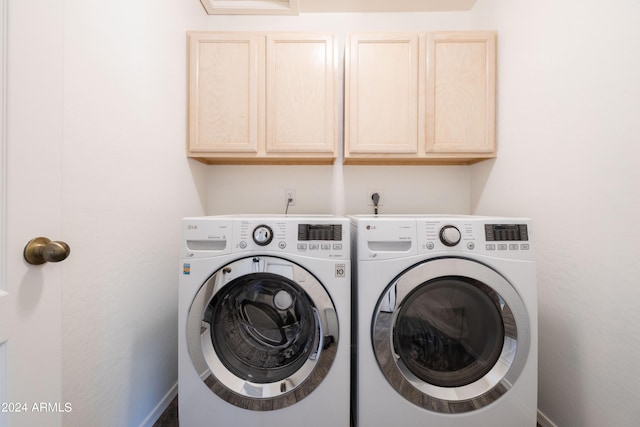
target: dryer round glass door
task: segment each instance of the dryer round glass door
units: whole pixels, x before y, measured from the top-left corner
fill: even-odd
[[[300,400],[314,390],[327,374],[335,356],[339,333],[336,312],[329,295],[320,282],[310,273],[299,265],[280,258],[262,256],[240,259],[221,268],[206,281],[196,295],[189,311],[187,323],[187,336],[189,353],[195,368],[212,391],[230,403],[243,408],[255,410],[270,410],[286,407]]]
[[[447,413],[458,413],[477,409],[496,400],[510,388],[521,372],[527,357],[530,344],[529,320],[525,307],[517,292],[505,278],[489,267],[471,260],[458,258],[442,258],[427,261],[413,267],[395,279],[382,296],[377,305],[373,321],[374,352],[380,368],[391,385],[407,399],[420,406],[433,411]]]

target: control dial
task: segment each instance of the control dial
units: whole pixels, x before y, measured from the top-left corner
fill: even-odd
[[[253,238],[254,242],[260,246],[266,246],[272,241],[273,237],[273,231],[269,226],[265,225],[260,225],[254,229],[253,234]]]
[[[455,226],[451,225],[443,226],[440,232],[440,239],[443,244],[447,246],[452,247],[456,245],[460,242],[461,238],[461,234],[459,230]]]

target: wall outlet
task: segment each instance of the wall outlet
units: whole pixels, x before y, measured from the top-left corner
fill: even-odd
[[[383,201],[384,199],[382,190],[373,189],[369,189],[368,191],[367,189],[367,205],[370,206],[374,206],[373,198],[372,197],[374,193],[378,193],[379,197],[378,207],[379,206],[383,206]]]
[[[295,206],[296,204],[296,190],[294,189],[285,189],[285,204],[289,206]],[[292,199],[291,200],[291,201],[288,200]]]

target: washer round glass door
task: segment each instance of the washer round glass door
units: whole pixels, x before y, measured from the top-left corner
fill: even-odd
[[[475,410],[496,400],[512,386],[524,367],[530,344],[530,330],[527,311],[517,292],[507,280],[493,269],[472,260],[459,258],[440,258],[427,261],[411,268],[394,280],[379,300],[374,314],[372,335],[375,355],[383,374],[396,391],[415,404],[433,411],[445,413],[457,413]]]
[[[187,319],[187,336],[189,353],[193,363],[204,382],[217,395],[230,403],[243,408],[255,410],[270,410],[286,407],[300,400],[313,391],[326,375],[335,357],[339,332],[336,311],[326,290],[314,276],[299,265],[280,258],[262,256],[240,259],[225,266],[213,274],[203,285],[194,298]]]

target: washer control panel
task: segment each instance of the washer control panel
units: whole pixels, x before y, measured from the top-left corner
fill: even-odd
[[[308,224],[304,223],[302,224],[298,224],[298,241],[311,241],[315,240],[322,241],[342,241],[342,224]]]
[[[330,259],[350,259],[349,219],[330,216],[274,216],[219,216],[186,218],[183,220],[184,256],[191,257],[215,256],[235,252],[261,252],[298,254],[315,258]]]
[[[343,223],[333,218],[319,220],[315,218],[289,217],[276,218],[250,219],[239,220],[234,224],[233,251],[255,251],[259,250],[274,251],[286,253],[296,253],[321,258],[349,258],[349,238],[345,233],[349,231],[348,222]]]

